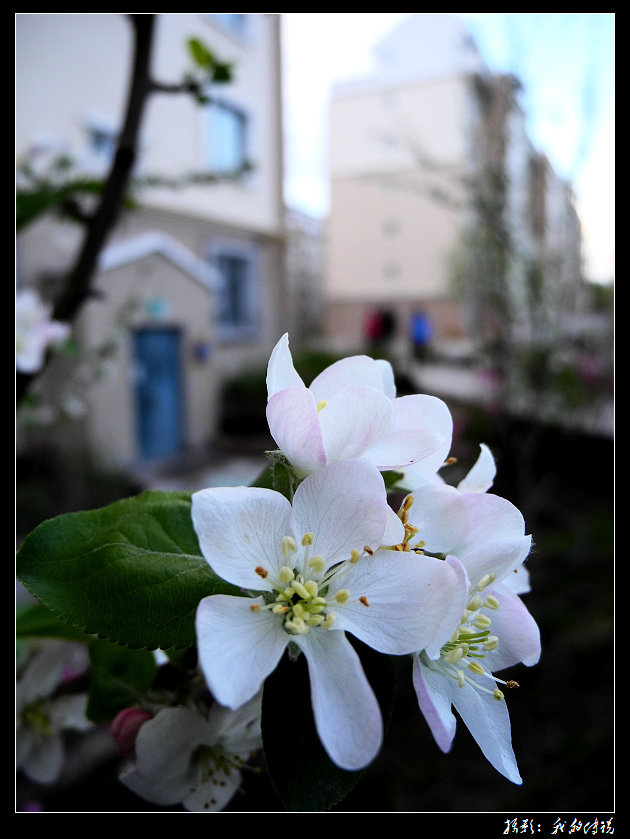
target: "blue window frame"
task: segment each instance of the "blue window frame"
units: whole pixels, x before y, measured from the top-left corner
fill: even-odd
[[[217,272],[218,286],[215,304],[215,316],[217,336],[221,341],[242,340],[250,340],[258,337],[260,326],[259,301],[259,247],[251,242],[214,241],[208,249],[208,259]]]

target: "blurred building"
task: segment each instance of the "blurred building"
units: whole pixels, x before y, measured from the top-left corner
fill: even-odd
[[[124,463],[201,448],[213,438],[216,429],[219,391],[223,379],[268,355],[284,328],[289,314],[285,275],[285,213],[282,195],[283,172],[279,14],[217,14],[169,13],[157,15],[151,76],[160,83],[177,84],[195,69],[186,45],[190,38],[200,39],[220,61],[233,63],[233,80],[208,88],[209,103],[200,105],[191,95],[158,92],[150,96],[142,126],[135,181],[145,185],[134,191],[135,208],[123,211],[102,255],[93,299],[83,308],[73,328],[84,368],[91,359],[108,357],[86,386],[90,371],[84,369],[83,419],[70,431],[70,444],[79,438],[102,458]],[[73,161],[71,170],[104,178],[109,168],[124,112],[133,55],[133,31],[124,14],[17,14],[16,19],[16,143],[18,158],[44,170],[45,162],[66,153]],[[82,241],[82,227],[45,215],[24,229],[17,242],[18,286],[37,286],[52,300]],[[37,383],[48,394],[65,385]],[[209,172],[218,175],[216,183],[203,182]]]
[[[330,107],[330,149],[331,205],[325,285],[325,330],[341,346],[358,346],[364,340],[366,319],[377,311],[394,317],[398,341],[407,343],[413,316],[429,317],[436,343],[499,335],[509,325],[510,339],[531,340],[560,306],[576,307],[581,283],[581,231],[569,185],[559,179],[545,158],[536,151],[526,133],[525,114],[519,103],[519,84],[515,77],[490,73],[463,23],[447,14],[422,14],[408,18],[375,48],[380,69],[370,77],[334,85]]]

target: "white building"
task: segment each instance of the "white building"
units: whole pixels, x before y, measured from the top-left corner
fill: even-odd
[[[157,14],[151,69],[153,81],[175,85],[196,69],[186,45],[192,37],[204,42],[219,61],[233,64],[232,81],[208,87],[209,104],[200,105],[190,94],[157,92],[150,95],[141,128],[139,156],[134,172],[136,182],[160,176],[160,184],[135,191],[136,208],[122,213],[102,255],[102,270],[93,283],[103,297],[87,303],[76,322],[74,334],[88,354],[126,319],[109,380],[90,387],[84,435],[89,446],[104,458],[124,463],[203,447],[215,436],[220,385],[224,378],[267,355],[285,329],[288,316],[284,274],[285,219],[282,192],[283,170],[279,14]],[[126,105],[133,54],[133,28],[123,14],[21,14],[16,14],[16,146],[19,161],[29,156],[34,163],[63,151],[76,161],[76,171],[104,176],[109,168]],[[17,245],[18,285],[39,287],[52,298],[82,243],[81,227],[46,215],[20,232]],[[171,388],[167,402],[173,433],[169,443],[164,437],[163,407],[151,409],[163,387]],[[205,184],[202,177],[210,172],[225,176],[237,171],[246,174]],[[169,384],[160,383],[156,364],[167,364]],[[153,361],[141,346],[149,333],[154,343]]]
[[[431,317],[436,339],[462,339],[473,332],[477,315],[470,291],[452,284],[470,240],[464,238],[500,193],[493,224],[503,226],[510,237],[509,304],[517,319],[522,312],[524,264],[540,255],[542,237],[550,245],[560,227],[568,232],[561,244],[565,285],[580,282],[580,228],[566,188],[556,190],[551,172],[542,193],[545,232],[535,229],[533,218],[537,185],[531,161],[538,157],[525,131],[525,116],[518,100],[518,84],[515,78],[490,74],[463,22],[444,13],[421,14],[408,18],[374,49],[380,68],[370,78],[334,85],[330,106],[330,150],[331,210],[328,225],[328,254],[325,281],[325,321],[328,334],[340,345],[357,347],[361,343],[366,315],[380,308],[396,315],[398,338],[407,340],[411,315],[421,309]]]

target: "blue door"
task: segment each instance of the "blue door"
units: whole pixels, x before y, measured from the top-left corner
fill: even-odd
[[[181,451],[183,442],[182,423],[181,350],[181,333],[177,328],[143,328],[135,332],[135,356],[138,373],[137,388],[138,428],[142,456],[147,459],[171,456]]]

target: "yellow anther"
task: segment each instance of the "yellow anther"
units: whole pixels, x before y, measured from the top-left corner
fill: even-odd
[[[268,571],[263,568],[264,567],[258,566],[255,569],[255,573],[264,579],[268,576]]]
[[[455,457],[453,457],[452,456],[447,458],[444,464],[446,466],[456,464],[458,459]]]
[[[457,676],[458,686],[462,689],[465,685],[465,677],[463,671],[462,671],[458,669],[457,672]]]
[[[483,667],[478,663],[473,661],[468,664],[468,669],[472,672],[479,675],[483,675],[485,671]]]
[[[340,604],[345,603],[349,599],[350,595],[349,590],[339,590],[335,595],[335,600]]]
[[[414,500],[413,496],[409,495],[404,499],[402,506],[402,508],[406,511],[404,512],[408,512],[412,506],[414,502]]]
[[[289,620],[285,622],[285,626],[292,630],[297,634],[303,635],[307,634],[309,630],[308,626],[303,619],[297,617],[293,620]]]
[[[324,621],[321,625],[322,628],[330,629],[336,620],[336,615],[333,613],[329,613],[326,617]]]
[[[364,546],[364,552],[371,556],[372,556],[374,552],[368,545]]]
[[[499,638],[496,636],[489,636],[483,644],[481,648],[485,651],[490,651],[496,649],[499,643]]]
[[[309,616],[309,611],[300,603],[298,603],[293,605],[293,611],[296,618],[303,619]]]
[[[420,540],[416,545],[416,548],[423,548],[426,546],[426,542],[424,540]]]
[[[303,584],[295,580],[292,583],[292,587],[299,596],[304,599],[309,599],[311,596],[308,591]]]
[[[519,683],[513,680],[509,680],[505,682],[506,686],[510,689],[518,688],[519,687]]]
[[[313,568],[316,573],[320,573],[324,570],[325,566],[325,561],[322,557],[318,555],[310,559],[308,563],[309,567]]]
[[[293,586],[287,586],[283,591],[284,596],[289,599],[291,599],[295,593],[295,588],[294,590]]]
[[[283,566],[280,570],[279,575],[280,582],[285,583],[291,582],[295,577],[294,570],[287,566]]]
[[[361,555],[359,551],[355,549],[354,548],[351,552],[351,557],[349,561],[353,564],[354,564],[359,560]]]
[[[504,700],[504,695],[502,691],[500,689],[496,688],[493,693],[493,697],[497,700],[499,701]]]
[[[359,602],[361,602],[364,606],[369,607],[369,605],[370,605],[366,596],[362,596],[360,597],[359,598]]]
[[[315,606],[320,606],[324,607],[327,605],[327,601],[324,598],[317,596],[313,598],[311,606],[312,611],[314,611],[312,607]]]
[[[319,412],[324,408],[325,408],[327,404],[327,400],[321,399],[317,404],[317,411]]]
[[[311,615],[306,621],[309,626],[318,626],[323,623],[325,619],[322,615],[317,614],[315,615]]]
[[[484,606],[490,609],[495,610],[499,608],[500,604],[499,600],[493,595],[487,595],[487,596],[484,602]]]
[[[466,609],[472,612],[477,611],[481,607],[482,603],[482,599],[478,594],[467,604]]]
[[[458,646],[450,650],[442,656],[445,661],[450,664],[454,664],[462,658],[463,654],[462,648]]]
[[[271,611],[276,614],[284,614],[289,611],[289,607],[285,605],[281,604],[277,604],[272,607]]]
[[[291,553],[295,553],[298,549],[297,544],[294,538],[290,536],[285,536],[282,540],[281,545],[281,549],[283,554],[285,558],[289,558]]]
[[[478,583],[476,589],[480,592],[490,584],[490,579],[489,575],[485,574]]]
[[[308,593],[311,598],[317,597],[318,593],[318,585],[314,580],[310,579],[305,582],[304,587]]]
[[[487,616],[483,614],[479,614],[474,618],[473,624],[479,629],[485,630],[489,628],[491,624],[491,619]]]
[[[314,538],[314,534],[311,532],[305,533],[301,541],[302,546],[311,545],[313,544]]]

